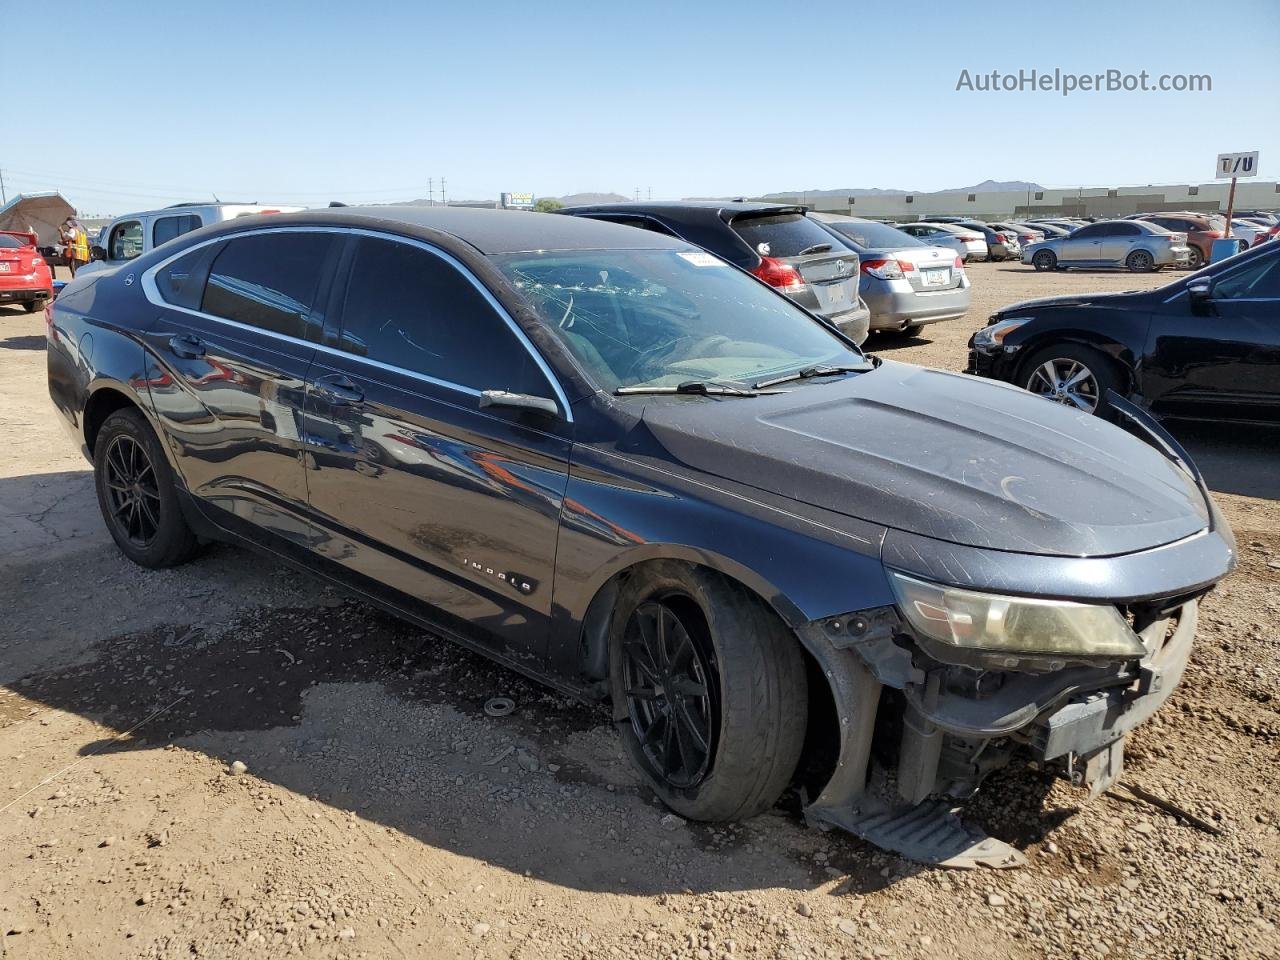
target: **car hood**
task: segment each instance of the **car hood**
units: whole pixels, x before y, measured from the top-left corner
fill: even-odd
[[[1145,549],[1185,538],[1209,526],[1208,505],[1193,481],[1158,451],[1110,424],[999,383],[886,361],[876,370],[835,380],[808,382],[779,395],[750,398],[649,398],[641,418],[670,457],[689,468],[837,513],[940,540],[996,550],[1074,557],[1108,556]]]
[[[1134,290],[1121,292],[1091,293],[1040,298],[1018,302],[1001,308],[997,314],[1000,318],[1016,316],[1022,313],[1046,308],[1092,306],[1130,309],[1134,308],[1134,298],[1148,296],[1152,292],[1148,290]]]

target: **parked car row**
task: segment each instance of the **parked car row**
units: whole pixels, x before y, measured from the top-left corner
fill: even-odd
[[[401,617],[575,696],[609,701],[623,747],[659,798],[684,818],[737,821],[770,808],[800,768],[812,771],[805,815],[923,861],[969,866],[1022,863],[1020,852],[961,823],[951,809],[1001,767],[1026,754],[1099,793],[1123,774],[1125,735],[1167,701],[1190,658],[1199,600],[1237,564],[1232,532],[1168,434],[1138,410],[1134,436],[1071,407],[974,377],[864,355],[847,334],[858,277],[921,280],[897,302],[958,297],[956,254],[922,250],[860,224],[757,203],[579,208],[566,216],[438,207],[368,207],[242,218],[187,233],[120,266],[75,278],[47,313],[49,390],[58,416],[91,460],[103,522],[124,556],[145,567],[170,567],[194,557],[204,539],[234,541],[330,579]],[[1202,285],[1208,310],[1274,281],[1274,271],[1240,276],[1233,265]],[[1019,314],[1010,314],[992,354],[1018,356]]]

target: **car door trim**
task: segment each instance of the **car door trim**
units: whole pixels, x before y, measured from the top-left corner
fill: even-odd
[[[541,353],[493,294],[462,262],[449,253],[425,241],[388,232],[355,227],[305,226],[266,227],[213,237],[185,247],[155,264],[142,274],[141,283],[145,298],[155,306],[195,316],[236,329],[241,329],[294,344],[304,345],[320,352],[348,359],[353,358],[376,367],[478,399],[481,391],[468,386],[386,363],[323,344],[170,303],[160,294],[155,275],[175,260],[202,247],[240,237],[277,233],[325,233],[345,236],[364,236],[413,246],[439,258],[456,269],[466,278],[504,322],[541,371],[561,408],[566,422],[573,423],[573,414],[564,389]]]

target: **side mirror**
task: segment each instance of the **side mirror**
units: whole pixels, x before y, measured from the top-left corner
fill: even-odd
[[[1192,311],[1198,314],[1206,314],[1211,312],[1213,302],[1211,281],[1207,278],[1197,278],[1188,283],[1187,290]]]
[[[91,258],[95,261],[104,261],[108,259],[107,252],[102,246],[94,244],[91,248]]]
[[[479,404],[480,408],[495,407],[536,411],[556,416],[561,412],[553,399],[499,390],[486,390],[481,393]]]

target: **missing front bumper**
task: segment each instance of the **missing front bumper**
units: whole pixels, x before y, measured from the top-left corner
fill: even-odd
[[[971,794],[994,764],[970,762],[969,780],[954,777],[957,765],[944,760],[943,741],[965,746],[976,762],[991,744],[1022,744],[1039,760],[1064,762],[1068,777],[1095,796],[1114,784],[1123,769],[1125,734],[1150,717],[1167,699],[1183,675],[1197,623],[1197,602],[1191,599],[1181,605],[1174,616],[1152,622],[1142,633],[1148,651],[1136,672],[1108,675],[1105,669],[1084,667],[1051,674],[1021,676],[982,697],[958,695],[939,680],[938,671],[918,666],[909,646],[898,642],[903,628],[891,607],[842,618],[834,631],[831,622],[810,624],[800,630],[802,641],[818,662],[831,687],[839,719],[840,746],[835,772],[805,812],[809,820],[848,830],[877,845],[917,861],[951,867],[1013,867],[1027,862],[1019,851],[961,822],[957,798]],[[884,688],[900,690],[904,704],[893,791],[868,791],[872,741]]]

